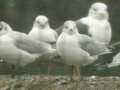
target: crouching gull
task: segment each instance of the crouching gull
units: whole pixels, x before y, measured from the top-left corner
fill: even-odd
[[[41,41],[46,42],[50,44],[55,48],[55,46],[58,36],[55,30],[52,29],[49,24],[48,19],[47,17],[43,15],[38,15],[40,16],[37,16],[35,20],[31,31],[30,31],[28,35],[33,39],[35,39]],[[50,62],[52,61],[49,61],[48,64],[48,75],[50,72]]]
[[[0,21],[0,57],[5,60],[8,64],[12,64],[12,69],[14,69],[14,65],[19,66],[24,66],[33,62],[38,58],[43,55],[50,55],[50,57],[55,54],[56,50],[57,49],[53,49],[48,43],[43,42],[39,42],[36,40],[31,39],[29,36],[23,33],[17,32],[12,30],[12,28],[6,23],[2,21],[1,23]]]
[[[111,26],[108,19],[109,17],[108,11],[107,9],[107,5],[103,3],[97,2],[95,3],[93,3],[90,8],[89,11],[88,16],[81,18],[75,21],[78,29],[79,33],[88,35],[94,39],[96,39],[96,40],[104,43],[108,45],[110,43],[112,35]],[[57,29],[56,31],[58,32],[59,35],[62,31],[62,26],[58,28]]]
[[[108,68],[115,67],[120,65],[120,52],[116,54],[113,58],[112,63],[108,64],[107,65]]]
[[[76,26],[75,22],[74,22],[70,20],[68,21],[66,21],[63,26],[63,30],[57,41],[56,46],[57,52],[64,60],[65,64],[71,65],[72,67],[72,72],[71,79],[72,81],[72,77],[75,72],[76,72],[76,74],[80,75],[79,68],[80,67],[90,64],[97,60],[99,55],[101,55],[105,54],[110,53],[109,49],[106,46],[106,45],[93,39],[88,36],[83,34],[79,34]]]

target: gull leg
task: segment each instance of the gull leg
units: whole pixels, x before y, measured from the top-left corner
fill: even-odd
[[[70,82],[74,81],[73,80],[73,77],[74,65],[72,65],[72,68],[70,78]]]
[[[50,71],[51,65],[51,61],[49,59],[48,64],[48,75],[50,75]]]
[[[83,81],[83,76],[82,78],[80,71],[81,73],[80,67],[78,65],[77,67],[76,70],[77,68],[77,73],[80,78],[80,81]]]
[[[48,65],[48,75],[50,75],[51,65],[51,56],[49,56]]]
[[[79,76],[78,75],[77,65],[73,66],[75,67],[74,70],[75,73],[74,74],[75,76]]]
[[[15,65],[13,63],[11,66],[11,73],[12,71],[11,77],[14,78],[15,76]]]
[[[76,76],[76,69],[74,64],[73,72],[73,76]]]
[[[74,74],[75,77],[73,78],[76,80],[80,79],[79,78],[79,74],[81,74],[77,71],[79,71],[79,67],[77,65],[73,66],[75,67],[74,70],[75,73]]]
[[[76,72],[79,77],[80,75],[80,71],[79,66],[76,66]]]
[[[80,68],[77,64],[75,67],[76,72],[76,76],[79,76],[75,78],[78,80],[79,77],[80,81],[84,80],[83,79],[83,77],[82,77],[80,72]]]

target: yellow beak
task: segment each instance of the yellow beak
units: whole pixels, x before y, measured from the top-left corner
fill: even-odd
[[[106,14],[104,12],[100,12],[100,16],[104,16]]]

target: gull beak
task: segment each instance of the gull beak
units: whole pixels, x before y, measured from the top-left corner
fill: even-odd
[[[70,29],[71,32],[73,32],[73,29]]]
[[[105,13],[103,12],[98,13],[101,15],[99,16],[105,16]]]

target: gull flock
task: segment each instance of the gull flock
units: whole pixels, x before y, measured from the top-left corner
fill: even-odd
[[[98,2],[96,2],[91,5],[87,16],[79,19],[75,21],[71,20],[68,20],[64,22],[64,24],[56,29],[52,29],[49,24],[49,18],[43,15],[40,15],[36,17],[34,22],[32,28],[28,34],[27,34],[13,30],[11,26],[5,22],[3,21],[0,22],[0,58],[5,62],[11,65],[11,71],[12,69],[13,73],[16,66],[24,67],[24,66],[33,62],[37,60],[41,60],[41,58],[44,54],[48,59],[48,75],[50,72],[50,64],[55,57],[58,56],[62,59],[63,59],[64,63],[70,65],[72,68],[70,78],[70,80],[73,80],[73,76],[79,76],[79,77],[81,81],[82,77],[80,73],[81,69],[81,67],[88,65],[98,60],[99,56],[106,55],[112,53],[112,50],[109,48],[112,36],[112,32],[111,27],[109,20],[109,14],[107,8],[108,8],[106,4]],[[113,62],[105,65],[109,68],[120,65],[120,60],[119,62],[120,57],[120,53],[119,53],[113,57]]]

